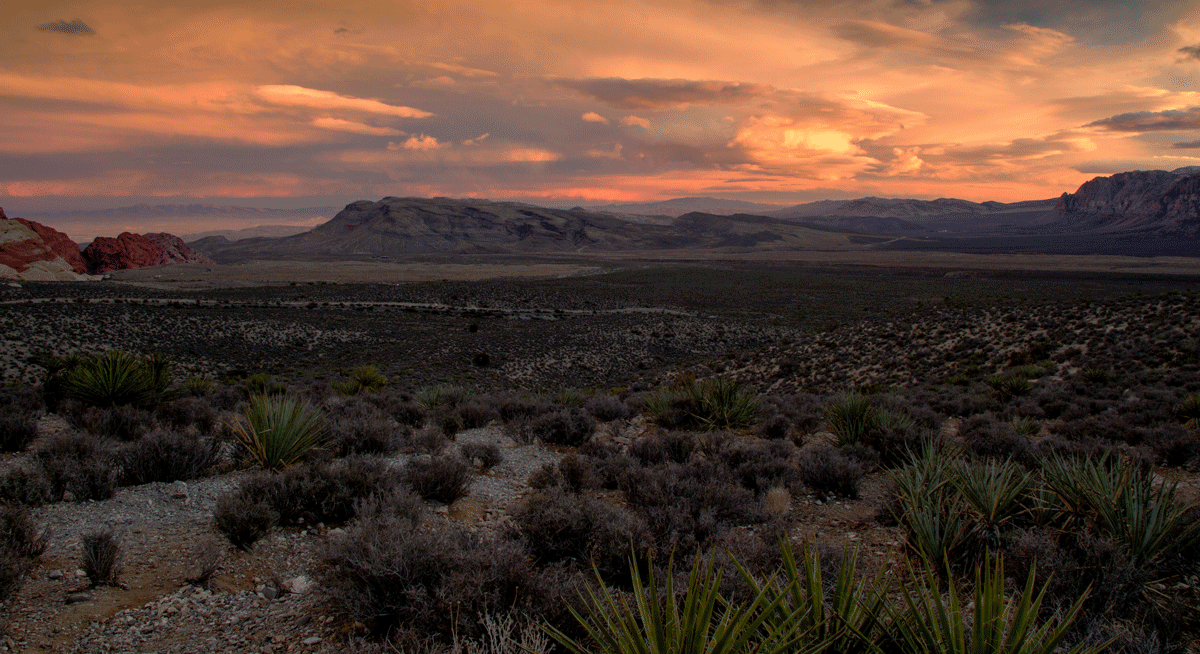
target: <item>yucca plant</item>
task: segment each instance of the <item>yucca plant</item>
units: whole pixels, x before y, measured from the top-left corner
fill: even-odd
[[[336,391],[344,395],[356,395],[362,392],[375,392],[386,386],[388,379],[373,365],[356,366],[349,371],[347,380],[332,383],[331,387]]]
[[[697,423],[707,429],[737,429],[750,427],[755,424],[760,407],[758,396],[734,380],[722,379],[709,379],[690,385],[688,392],[691,397],[693,416]]]
[[[1019,596],[1006,599],[1003,557],[996,557],[994,563],[986,563],[976,570],[973,606],[963,607],[953,584],[948,589],[947,597],[943,597],[937,580],[929,570],[919,575],[910,568],[913,589],[902,593],[903,603],[900,607],[888,606],[893,643],[886,649],[901,654],[1051,654],[1055,652],[1079,614],[1088,592],[1084,592],[1066,612],[1037,626],[1037,620],[1046,591],[1045,585],[1035,596],[1034,589],[1035,570],[1031,569]],[[1078,643],[1063,654],[1098,654],[1106,650],[1113,640],[1098,644]]]
[[[974,518],[976,534],[990,547],[998,547],[1003,527],[1016,517],[1027,510],[1025,504],[1032,477],[1010,460],[1002,462],[988,462],[980,464],[959,463],[950,481],[970,508]]]
[[[680,598],[674,588],[673,559],[668,565],[665,590],[661,595],[652,565],[644,580],[635,561],[631,561],[633,605],[625,597],[617,598],[596,570],[597,591],[589,587],[582,597],[586,605],[586,616],[572,608],[571,612],[589,636],[590,644],[577,641],[553,626],[547,627],[548,634],[574,654],[779,654],[783,653],[814,654],[825,647],[824,643],[802,646],[794,620],[785,619],[768,626],[767,621],[785,600],[783,595],[764,587],[749,601],[735,604],[720,595],[722,573],[714,568],[715,556],[697,556],[692,566],[687,587]]]
[[[206,377],[196,376],[188,378],[184,384],[186,391],[193,396],[202,396],[211,393],[214,387],[212,380]]]
[[[838,446],[860,444],[869,432],[879,428],[879,415],[868,397],[858,394],[842,394],[826,407],[824,415],[826,427],[834,436]]]
[[[1041,433],[1042,427],[1040,423],[1034,419],[1026,417],[1015,417],[1008,421],[1016,433],[1022,435],[1029,437],[1037,436]]]
[[[1017,374],[1009,374],[1001,375],[993,375],[984,382],[993,389],[1001,401],[1007,401],[1013,398],[1028,395],[1032,390],[1032,385],[1027,377]]]
[[[1138,564],[1152,561],[1195,542],[1200,535],[1200,523],[1180,529],[1182,516],[1192,507],[1178,502],[1175,482],[1164,481],[1156,483],[1151,472],[1127,460],[1106,456],[1096,459],[1055,457],[1043,463],[1043,482],[1048,493],[1043,502],[1043,510],[1059,513],[1065,523],[1084,523],[1126,545]]]
[[[251,458],[261,467],[271,470],[278,470],[294,464],[323,441],[325,432],[323,420],[318,410],[307,402],[291,396],[281,395],[259,395],[251,398],[243,420],[236,420],[229,424],[232,432]]]
[[[895,487],[896,501],[891,509],[893,516],[905,531],[910,546],[931,566],[947,561],[957,560],[967,537],[966,503],[953,486],[954,466],[959,454],[958,450],[927,441],[919,452],[910,452],[908,465],[888,473]]]
[[[160,400],[172,381],[170,366],[165,356],[158,354],[145,358],[120,350],[111,350],[83,358],[73,365],[64,369],[62,387],[67,397],[79,400],[85,404],[102,408],[127,405],[152,405]]]
[[[1107,369],[1099,367],[1090,367],[1082,370],[1080,374],[1081,379],[1089,384],[1101,385],[1109,383],[1115,380],[1115,375]]]
[[[1195,394],[1188,397],[1183,400],[1173,408],[1173,413],[1187,428],[1200,429],[1200,394]]]
[[[860,580],[857,573],[858,550],[844,550],[836,582],[827,590],[823,579],[820,557],[815,548],[805,544],[800,551],[799,564],[787,536],[781,537],[782,575],[781,579],[761,582],[739,565],[743,579],[756,594],[766,590],[785,598],[769,615],[764,625],[775,630],[794,623],[800,638],[799,645],[813,647],[825,642],[827,651],[842,654],[856,654],[876,651],[885,632],[884,609],[888,588],[884,581],[886,570],[882,568],[874,578]]]
[[[449,384],[440,384],[435,386],[423,387],[416,391],[415,398],[419,404],[425,408],[430,409],[441,407],[449,409],[454,409],[459,405],[466,402],[475,396],[475,392],[462,386]]]

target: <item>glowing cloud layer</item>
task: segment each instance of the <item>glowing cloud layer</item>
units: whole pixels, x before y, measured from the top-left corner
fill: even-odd
[[[536,199],[572,203],[655,200],[698,194],[782,203],[865,195],[1017,200],[1054,197],[1101,172],[1200,164],[1200,12],[1196,2],[1096,3],[1081,17],[1078,3],[1050,3],[1032,13],[1027,2],[869,0],[865,2],[674,0],[560,0],[330,2],[233,4],[194,0],[151,11],[125,0],[104,0],[87,5],[51,3],[4,14],[0,63],[0,206],[7,195],[34,207],[39,199],[69,196],[234,196],[239,197],[435,195]]]

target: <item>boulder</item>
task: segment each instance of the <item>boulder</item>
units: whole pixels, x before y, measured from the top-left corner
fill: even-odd
[[[160,265],[168,255],[166,249],[142,235],[125,232],[115,238],[107,237],[97,237],[83,252],[83,257],[89,262],[91,270],[95,273],[102,273],[111,271]]]
[[[0,278],[34,281],[76,281],[90,279],[86,274],[87,268],[83,264],[76,244],[65,234],[34,222],[21,219],[9,219],[0,208]]]

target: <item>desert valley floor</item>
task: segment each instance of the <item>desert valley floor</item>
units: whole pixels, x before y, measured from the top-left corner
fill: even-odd
[[[48,527],[48,539],[0,610],[0,651],[150,652],[283,651],[517,651],[549,647],[543,623],[583,637],[566,608],[583,606],[578,591],[594,583],[593,564],[622,592],[630,592],[630,551],[661,573],[670,553],[725,552],[759,575],[779,565],[779,535],[812,546],[827,574],[836,574],[842,551],[857,551],[860,575],[899,579],[937,546],[950,580],[970,589],[972,568],[1001,552],[1015,592],[1034,560],[1048,598],[1039,618],[1051,622],[1091,587],[1065,643],[1111,643],[1132,652],[1195,652],[1200,628],[1200,510],[1200,417],[1186,413],[1200,403],[1200,273],[1181,258],[1167,268],[1132,271],[1127,257],[1116,270],[1106,262],[1041,271],[935,266],[796,265],[769,261],[546,261],[523,267],[508,261],[455,267],[427,261],[363,282],[375,262],[346,263],[343,276],[289,262],[264,264],[270,272],[245,275],[180,266],[129,271],[100,282],[0,284],[0,431],[0,496],[31,534]],[[113,348],[169,360],[175,383],[153,401],[98,407],[69,394],[51,398],[47,356],[92,355]],[[324,447],[284,472],[262,472],[243,456],[232,428],[254,396],[265,393],[303,399],[326,424]],[[1070,465],[1138,480],[1172,519],[1152,549],[1053,490]],[[1008,474],[1021,495],[1010,516],[982,515],[957,488],[969,486],[968,470]],[[938,450],[950,477],[924,497],[933,507],[907,507],[904,481],[927,446]],[[83,542],[100,532],[120,543],[121,572],[109,580],[91,578],[80,560]],[[687,399],[720,386],[746,405],[742,419],[706,418]],[[198,452],[204,464],[168,478],[146,461],[184,470],[163,449]],[[404,555],[440,572],[380,573],[388,556]],[[925,509],[957,523],[931,539],[914,517]],[[239,512],[272,515],[252,537],[228,517]],[[387,384],[347,390],[346,381],[370,366]],[[856,432],[838,418],[857,401],[866,424]],[[735,568],[724,563],[728,598],[744,597]]]

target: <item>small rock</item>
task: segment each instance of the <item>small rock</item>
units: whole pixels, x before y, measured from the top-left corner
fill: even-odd
[[[189,496],[187,484],[182,481],[177,480],[173,482],[169,495],[171,498],[182,500],[186,503],[189,503]]]
[[[54,580],[62,579],[64,576],[63,570],[53,570],[48,573],[47,576],[49,579]]]
[[[263,588],[261,593],[264,598],[268,600],[273,600],[277,598],[279,594],[279,589],[273,586],[267,586]]]
[[[91,596],[85,593],[76,593],[68,595],[65,599],[65,603],[69,605],[83,602],[90,601]]]
[[[303,594],[312,589],[312,582],[308,577],[301,575],[284,582],[283,589],[290,593],[299,594]]]
[[[314,636],[307,638],[302,643],[307,646],[312,646],[320,643],[324,640],[320,637]]]

